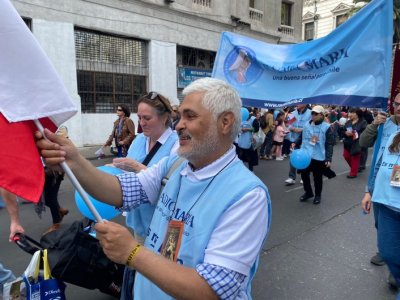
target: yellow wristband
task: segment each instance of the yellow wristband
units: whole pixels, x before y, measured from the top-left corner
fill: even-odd
[[[133,249],[129,255],[126,262],[126,265],[129,266],[130,262],[133,261],[134,258],[137,254],[141,246],[140,244],[137,244]]]

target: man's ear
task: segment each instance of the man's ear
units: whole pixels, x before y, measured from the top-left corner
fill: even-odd
[[[229,112],[224,112],[220,115],[219,120],[219,126],[221,130],[221,134],[225,135],[229,135],[231,133],[233,125],[235,121],[235,115],[231,112],[227,111]]]

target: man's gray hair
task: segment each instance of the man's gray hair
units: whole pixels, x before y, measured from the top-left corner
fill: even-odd
[[[211,112],[216,121],[220,115],[225,112],[231,112],[234,114],[235,118],[231,134],[232,141],[234,141],[238,134],[239,134],[241,122],[241,109],[242,103],[239,95],[234,88],[224,81],[217,79],[208,77],[195,80],[182,91],[184,96],[194,93],[204,93],[202,100],[202,105]]]

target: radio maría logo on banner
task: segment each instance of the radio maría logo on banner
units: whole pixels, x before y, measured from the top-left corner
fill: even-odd
[[[259,63],[256,58],[255,52],[249,48],[241,46],[240,47],[236,46],[226,57],[224,63],[224,72],[225,76],[231,84],[236,85],[249,85],[253,83],[259,79],[263,72],[263,67]]]

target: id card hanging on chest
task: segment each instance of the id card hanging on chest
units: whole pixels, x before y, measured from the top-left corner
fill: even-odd
[[[400,165],[394,165],[393,168],[391,177],[390,181],[390,185],[396,187],[400,187]]]
[[[318,141],[319,141],[319,137],[315,135],[312,135],[312,136],[309,142],[312,146],[315,146]]]
[[[182,221],[172,220],[168,222],[168,228],[161,249],[161,255],[172,261],[176,262],[180,247],[184,228],[184,224]]]

